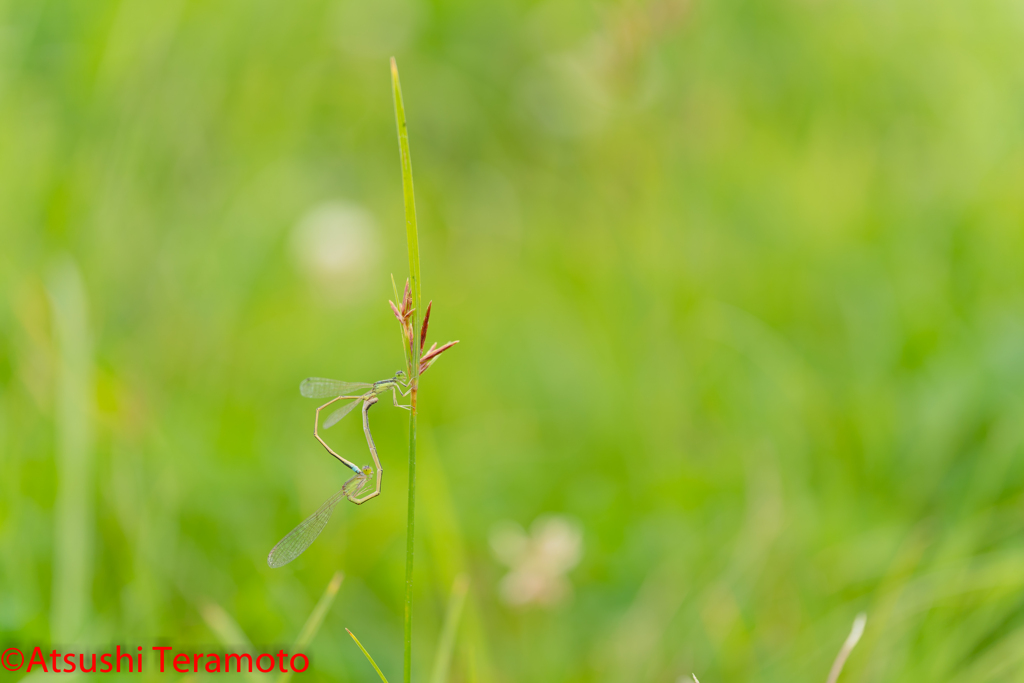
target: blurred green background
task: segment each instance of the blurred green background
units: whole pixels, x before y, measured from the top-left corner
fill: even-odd
[[[291,566],[270,571],[264,558],[276,541],[338,488],[346,475],[309,433],[315,404],[297,394],[306,375],[373,381],[403,366],[398,329],[386,302],[407,272],[400,177],[387,58],[397,55],[405,91],[418,196],[424,296],[434,301],[431,340],[462,340],[425,376],[422,393],[414,680],[428,681],[449,592],[460,573],[470,580],[450,681],[672,681],[822,681],[857,612],[867,611],[867,628],[842,681],[1024,681],[1024,61],[1024,12],[1017,3],[832,0],[635,0],[623,2],[411,0],[141,2],[4,0],[0,19],[0,644],[170,644],[192,652],[219,643],[216,614],[234,621],[254,644],[291,644],[336,569],[346,577],[314,644],[308,681],[374,681],[375,675],[343,630],[351,627],[393,680],[400,680],[408,416],[382,401],[371,415],[386,478],[383,496],[361,507],[343,504],[319,540]],[[546,604],[508,604],[494,530],[553,515],[581,533],[580,563],[562,575],[572,592]],[[366,454],[357,417],[332,429],[332,444],[361,463]]]

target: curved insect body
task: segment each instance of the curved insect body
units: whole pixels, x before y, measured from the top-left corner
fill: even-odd
[[[377,474],[375,492],[370,495],[359,499],[349,496],[350,500],[358,505],[380,494],[382,475],[382,468],[380,464],[370,430],[368,419],[368,409],[378,402],[377,396],[371,392],[345,407],[350,410],[352,406],[362,403],[363,407],[363,427],[368,447],[373,458]],[[338,397],[317,408],[314,424],[314,436],[329,453],[353,471],[358,477],[365,468],[360,468],[333,450],[318,433],[319,417],[321,411],[332,403],[347,397]]]

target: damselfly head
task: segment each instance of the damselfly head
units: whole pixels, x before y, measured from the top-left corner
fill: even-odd
[[[364,465],[361,469],[361,471],[362,475],[368,477],[372,475],[373,471],[370,465]]]

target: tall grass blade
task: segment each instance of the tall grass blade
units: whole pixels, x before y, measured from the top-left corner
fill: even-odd
[[[352,632],[346,628],[346,630],[369,661],[384,683],[388,683],[386,678],[371,656]]]
[[[403,190],[410,275],[413,303],[417,310],[417,319],[420,315],[421,287],[418,241],[418,231],[408,131],[401,88],[396,60],[393,56],[390,61],[395,111],[401,162]],[[414,329],[419,329],[417,324]]]
[[[68,257],[50,272],[47,284],[59,357],[56,402],[57,451],[56,455],[57,489],[54,510],[54,545],[52,591],[51,638],[54,643],[70,643],[84,635],[90,612],[93,552],[94,499],[93,490],[93,427],[95,395],[91,338],[89,329],[86,293],[77,266]]]
[[[454,582],[438,644],[433,673],[431,677],[431,683],[446,683],[448,676],[459,623],[465,602],[469,584],[468,577],[464,574],[458,576]]]
[[[312,641],[316,635],[333,603],[344,577],[342,572],[338,571],[334,574],[325,591],[305,623],[292,648],[292,652],[302,652]],[[293,673],[289,671],[281,674],[277,679],[277,683],[288,683]]]
[[[418,234],[410,150],[404,106],[396,60],[392,57],[390,61],[395,112],[401,162],[412,301],[414,309],[412,330],[418,331],[422,299],[421,294],[420,261],[418,246]],[[407,515],[406,590],[404,632],[404,662],[403,677],[404,683],[411,683],[411,652],[415,516],[417,418],[418,410],[418,388],[421,349],[419,343],[412,343],[412,362],[410,370],[411,401],[409,437],[409,477]]]

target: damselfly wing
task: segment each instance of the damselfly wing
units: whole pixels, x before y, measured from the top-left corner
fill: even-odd
[[[272,568],[278,568],[292,561],[305,551],[319,535],[330,518],[334,508],[342,499],[356,497],[366,484],[369,476],[366,472],[355,475],[349,479],[338,492],[331,497],[315,512],[298,525],[275,545],[270,552],[267,559],[268,565]]]

